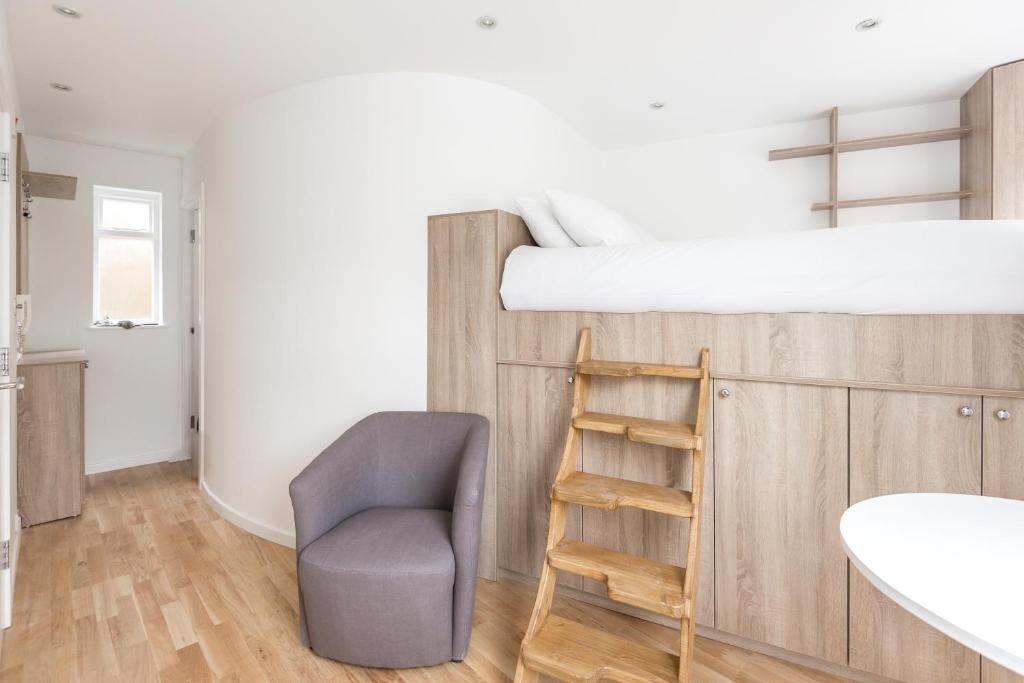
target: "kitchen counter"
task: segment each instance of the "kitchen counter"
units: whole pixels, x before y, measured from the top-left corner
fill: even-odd
[[[66,350],[39,352],[27,352],[20,354],[18,361],[18,365],[41,365],[67,363],[87,363],[88,361],[84,350],[80,349],[73,349],[71,350]]]

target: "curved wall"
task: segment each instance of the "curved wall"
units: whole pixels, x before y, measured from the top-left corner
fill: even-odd
[[[426,216],[433,214],[511,206],[512,197],[551,186],[588,192],[597,152],[558,117],[528,97],[492,84],[435,74],[371,74],[320,81],[270,95],[237,108],[214,124],[187,155],[184,165],[185,195],[205,186],[206,330],[205,486],[223,512],[234,521],[272,540],[288,542],[294,532],[287,482],[343,430],[367,413],[387,409],[424,409],[426,391]]]

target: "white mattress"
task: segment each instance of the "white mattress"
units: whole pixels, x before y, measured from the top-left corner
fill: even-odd
[[[626,312],[659,311],[729,313],[820,312],[870,314],[1024,314],[1024,221],[929,221],[795,232],[755,237],[720,238],[609,247],[567,248],[518,247],[506,259],[501,289],[503,305],[510,310]]]

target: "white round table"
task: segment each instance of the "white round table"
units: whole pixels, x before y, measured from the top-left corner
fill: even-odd
[[[869,499],[854,505],[843,514],[839,527],[845,549],[854,566],[880,591],[920,619],[987,658],[1017,673],[1024,674],[1024,501],[968,495],[942,494],[900,494]]]

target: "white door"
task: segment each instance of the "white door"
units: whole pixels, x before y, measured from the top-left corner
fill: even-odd
[[[0,236],[0,544],[0,629],[11,626],[14,581],[11,552],[14,541],[17,493],[16,476],[16,420],[17,416],[16,393],[19,386],[16,363],[16,347],[13,302],[15,291],[15,238],[16,224],[14,220],[15,156],[12,152],[12,139],[11,116],[5,113],[0,115]]]
[[[190,286],[189,290],[190,310],[190,346],[189,391],[188,395],[190,422],[190,432],[189,445],[192,467],[192,475],[202,484],[204,477],[205,466],[204,431],[204,389],[203,380],[205,376],[204,339],[204,239],[204,189],[201,184],[197,202],[189,212],[190,244]]]
[[[189,386],[190,436],[190,451],[193,477],[198,479],[200,472],[200,406],[200,370],[201,366],[200,323],[198,296],[200,292],[199,281],[199,262],[198,237],[200,226],[200,212],[198,208],[189,211],[190,245],[190,296],[191,300],[190,339],[190,356],[191,362]]]

